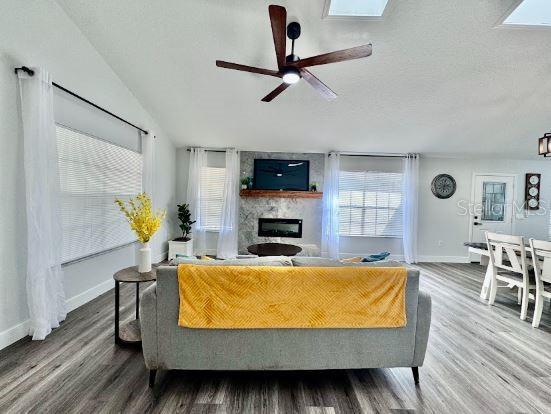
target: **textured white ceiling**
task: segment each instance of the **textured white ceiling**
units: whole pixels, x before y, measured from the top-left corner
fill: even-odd
[[[324,0],[277,1],[288,8],[289,21],[296,20],[302,24],[302,34],[295,45],[297,54],[304,57],[373,42],[374,53],[371,58],[311,68],[313,72],[340,96],[335,101],[326,102],[304,81],[290,88],[271,103],[260,102],[261,98],[278,85],[276,78],[222,69],[215,66],[216,59],[275,69],[276,65],[267,8],[270,2],[259,0],[177,0],[158,2],[147,0],[56,0],[178,146],[199,145],[214,147],[235,146],[241,149],[295,151],[327,151],[418,152],[426,154],[498,156],[517,158],[536,157],[536,139],[551,128],[551,29],[495,28],[497,24],[517,0],[390,0],[385,18],[381,21],[322,19]]]

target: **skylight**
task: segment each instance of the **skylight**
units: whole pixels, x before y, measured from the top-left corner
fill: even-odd
[[[524,0],[505,20],[502,24],[507,25],[534,26],[551,26],[551,0]]]
[[[328,16],[348,16],[371,17],[378,17],[382,16],[388,1],[389,0],[327,0],[329,3]]]

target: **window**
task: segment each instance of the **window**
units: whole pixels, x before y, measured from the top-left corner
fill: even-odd
[[[483,182],[482,199],[482,221],[496,221],[500,222],[504,221],[505,207],[506,183],[500,182],[487,182]]]
[[[327,2],[326,7],[328,16],[347,16],[370,17],[381,17],[386,7],[388,0],[326,0]]]
[[[215,167],[204,167],[201,172],[201,193],[200,197],[201,201],[201,216],[203,219],[203,228],[208,231],[219,231],[221,224],[221,218],[223,202],[223,195],[225,179],[225,168]]]
[[[340,235],[347,236],[392,237],[402,237],[402,173],[362,171],[341,171],[339,178],[339,203]]]
[[[116,197],[126,200],[142,191],[142,155],[136,152],[68,128],[58,125],[56,127],[61,194],[61,216],[63,239],[62,262],[64,263],[88,256],[133,242],[136,238],[114,201]]]
[[[503,23],[505,25],[530,26],[551,26],[551,1],[547,0],[524,0],[519,4],[511,14],[507,17]]]

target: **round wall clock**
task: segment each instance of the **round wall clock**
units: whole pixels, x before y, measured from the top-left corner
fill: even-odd
[[[455,193],[456,189],[456,183],[455,179],[451,176],[447,174],[439,174],[432,180],[431,187],[432,193],[437,197],[441,199],[446,199],[451,197]]]

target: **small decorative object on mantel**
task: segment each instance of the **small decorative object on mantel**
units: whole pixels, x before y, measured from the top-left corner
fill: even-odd
[[[247,190],[248,184],[248,177],[243,177],[245,178],[241,178],[241,189],[245,190],[246,188]]]
[[[317,182],[314,182],[310,184],[310,191],[315,192],[317,192],[318,184]]]
[[[183,203],[185,204],[178,205],[178,218],[180,222],[179,226],[182,232],[182,237],[177,238],[168,242],[169,244],[169,252],[168,259],[170,260],[174,259],[176,255],[191,256],[193,255],[193,239],[190,237],[192,226],[195,222],[191,220],[191,214],[189,210],[189,204]]]
[[[545,157],[550,157],[551,155],[551,133],[545,133],[543,137],[539,138],[539,155],[543,155]]]
[[[541,174],[535,173],[526,173],[525,188],[525,209],[530,210],[538,210],[540,207],[540,190]]]
[[[166,210],[159,210],[154,213],[152,207],[152,203],[150,198],[145,192],[137,195],[134,199],[130,198],[127,205],[123,200],[117,199],[114,202],[119,205],[120,209],[124,214],[129,223],[131,228],[135,233],[139,242],[142,243],[142,248],[139,249],[138,272],[143,273],[151,271],[151,250],[149,243],[151,239],[160,226],[166,214]]]
[[[456,182],[454,178],[450,175],[446,174],[439,174],[432,180],[431,187],[432,192],[437,198],[444,199],[450,198],[455,193],[456,189]]]

